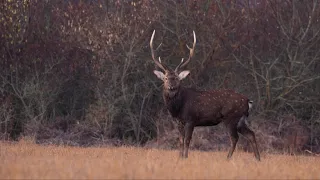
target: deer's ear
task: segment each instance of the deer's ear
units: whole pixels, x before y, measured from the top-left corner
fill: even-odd
[[[159,79],[163,80],[165,76],[163,72],[155,70],[153,71],[154,73]]]
[[[181,80],[188,76],[190,72],[189,70],[186,70],[181,72],[180,71],[179,78]]]

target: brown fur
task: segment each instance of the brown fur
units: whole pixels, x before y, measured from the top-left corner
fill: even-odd
[[[174,95],[169,95],[170,91],[166,85],[164,85],[163,96],[166,106],[171,115],[178,120],[180,135],[181,157],[187,157],[189,144],[191,139],[194,127],[199,126],[212,126],[217,125],[222,122],[228,129],[231,141],[231,146],[228,157],[229,158],[231,157],[238,140],[238,133],[242,134],[250,141],[253,146],[256,158],[259,160],[260,156],[258,151],[254,133],[250,130],[244,122],[248,116],[249,105],[248,107],[249,99],[243,95],[235,92],[232,90],[218,90],[202,91],[190,88],[186,88],[180,85],[180,83],[174,82],[178,85],[177,90]]]

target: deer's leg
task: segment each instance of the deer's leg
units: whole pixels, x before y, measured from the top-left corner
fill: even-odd
[[[190,141],[192,137],[192,132],[193,134],[194,127],[193,123],[186,123],[184,127],[185,134],[184,145],[184,152],[183,157],[186,158],[188,157],[188,152]]]
[[[178,122],[179,138],[179,145],[180,151],[179,153],[180,157],[183,157],[184,148],[184,144],[185,134],[184,127],[183,123],[179,122]]]
[[[250,143],[253,149],[255,154],[255,158],[259,161],[260,161],[260,154],[258,150],[257,141],[256,143],[255,133],[251,130],[249,129],[245,123],[242,123],[241,126],[238,127],[238,132],[244,136]]]
[[[230,159],[232,156],[234,151],[239,138],[238,131],[237,133],[237,128],[234,124],[230,124],[227,126],[230,139],[231,145],[227,158]]]

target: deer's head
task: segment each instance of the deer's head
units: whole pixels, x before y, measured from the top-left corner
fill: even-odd
[[[193,56],[194,54],[194,50],[196,42],[196,36],[194,30],[193,32],[194,40],[192,48],[190,48],[187,44],[188,49],[190,50],[190,54],[188,60],[186,61],[185,62],[183,57],[179,65],[173,70],[170,69],[161,62],[160,56],[158,62],[155,58],[153,46],[153,41],[155,33],[155,29],[151,37],[150,44],[152,58],[155,63],[162,71],[154,70],[154,74],[160,79],[164,82],[164,90],[168,95],[172,97],[173,96],[177,93],[180,87],[180,81],[188,76],[190,72],[189,70],[180,71],[180,69],[187,65]]]

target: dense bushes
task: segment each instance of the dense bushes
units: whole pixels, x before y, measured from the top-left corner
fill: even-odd
[[[302,146],[313,151],[319,146],[320,124],[320,67],[319,63],[320,47],[320,4],[316,1],[235,1],[231,0],[221,1],[146,1],[142,0],[130,1],[109,0],[105,1],[63,1],[59,0],[43,1],[6,1],[1,2],[1,22],[0,39],[1,48],[0,95],[0,130],[2,139],[16,139],[21,135],[34,137],[40,142],[56,142],[80,145],[90,145],[106,142],[133,144],[145,144],[148,140],[163,139],[164,135],[171,136],[174,125],[164,107],[161,95],[161,84],[151,72],[155,67],[150,58],[150,51],[148,44],[153,29],[157,30],[156,44],[162,44],[157,51],[163,62],[173,67],[188,53],[185,44],[191,44],[193,29],[197,35],[196,55],[188,67],[192,72],[190,78],[184,83],[198,88],[230,88],[245,94],[256,102],[251,118],[253,127],[260,135],[260,142],[265,148],[273,149],[287,142],[282,138],[293,139],[290,135],[284,135],[289,129],[287,117],[293,117],[300,127],[310,132],[306,141]],[[203,137],[209,137],[216,128],[211,128]],[[210,142],[200,144],[195,147],[204,146]],[[226,134],[221,134],[221,139],[225,139]]]

